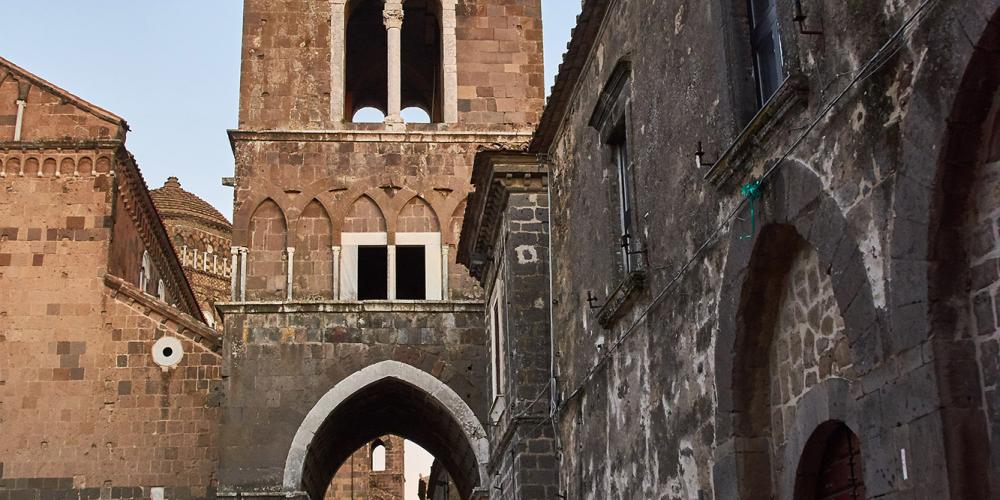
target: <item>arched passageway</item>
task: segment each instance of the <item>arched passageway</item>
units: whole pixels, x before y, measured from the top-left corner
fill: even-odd
[[[468,498],[476,487],[483,483],[483,469],[488,456],[488,445],[485,432],[475,415],[454,391],[429,374],[409,365],[394,361],[385,361],[368,367],[343,380],[320,399],[306,417],[295,436],[286,461],[284,485],[287,490],[304,490],[313,499],[321,499],[335,472],[354,451],[380,436],[393,434],[412,441],[425,449],[442,463],[455,482],[463,498]]]
[[[839,421],[830,421],[819,426],[807,442],[797,472],[795,494],[795,500],[864,500],[866,496],[863,474],[860,439],[847,425]]]

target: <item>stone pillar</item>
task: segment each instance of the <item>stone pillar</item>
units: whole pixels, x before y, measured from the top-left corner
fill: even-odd
[[[293,298],[292,288],[293,282],[294,256],[295,251],[294,247],[286,247],[287,257],[286,289],[286,299],[290,302]]]
[[[332,254],[332,299],[334,300],[340,300],[340,272],[341,246],[331,246]]]
[[[441,24],[442,48],[443,98],[443,122],[448,123],[456,123],[458,119],[458,110],[457,55],[456,27],[457,23],[455,7],[457,0],[441,0],[442,15]]]
[[[401,113],[401,29],[404,15],[401,1],[395,0],[390,0],[385,3],[383,14],[384,22],[387,32],[388,58],[387,91],[387,110],[385,122],[389,124],[402,123]]]
[[[450,247],[447,245],[442,245],[441,250],[441,300],[450,300],[449,285],[449,277],[448,273],[449,267],[449,255]]]
[[[248,250],[245,246],[240,249],[240,287],[239,300],[242,302],[246,300],[246,278],[247,266]]]
[[[388,279],[387,288],[387,296],[388,300],[396,300],[396,289],[395,285],[396,277],[396,245],[387,245],[387,281]]]
[[[238,271],[240,247],[233,246],[231,249],[231,300],[235,302],[238,298],[239,271]],[[186,246],[185,248],[185,255],[186,253]]]
[[[16,102],[17,109],[13,141],[20,141],[21,139],[24,114],[25,109],[26,105],[26,101],[19,98]],[[39,172],[41,172],[41,167],[39,167]]]
[[[346,0],[331,0],[331,81],[330,104],[331,121],[335,126],[345,121],[346,95]]]

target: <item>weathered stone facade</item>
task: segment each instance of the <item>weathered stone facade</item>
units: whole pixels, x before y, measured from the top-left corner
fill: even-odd
[[[485,319],[490,339],[489,374],[491,378],[490,440],[491,450],[490,471],[492,496],[496,498],[545,499],[558,497],[556,444],[548,420],[549,379],[552,353],[549,339],[548,212],[547,172],[533,155],[505,153],[480,153],[472,177],[477,190],[470,198],[458,258],[482,284],[488,298]]]
[[[530,151],[548,168],[550,185],[553,365],[552,429],[560,456],[558,490],[563,498],[993,498],[997,492],[996,383],[996,171],[1000,6],[996,1],[855,3],[800,2],[665,2],[652,9],[638,2],[587,0]]]
[[[0,58],[0,310],[0,498],[148,498],[157,491],[171,498],[209,497],[214,493],[220,399],[221,342],[216,333],[206,326],[137,167],[124,145],[127,124],[121,119],[82,100]],[[163,357],[162,344],[171,346],[171,354]]]
[[[405,459],[404,440],[397,436],[386,435],[378,438],[359,449],[341,465],[326,491],[324,500],[404,500],[404,479]],[[378,447],[381,447],[381,457],[376,456]],[[381,463],[375,464],[380,459]]]
[[[220,495],[322,496],[338,467],[357,449],[380,435],[394,434],[415,442],[433,454],[447,469],[463,497],[488,495],[486,473],[489,450],[485,429],[488,411],[482,292],[455,259],[474,155],[485,147],[525,148],[543,105],[540,8],[538,0],[425,1],[303,0],[281,4],[254,0],[246,3],[239,129],[229,132],[236,160],[233,244],[236,256],[232,303],[217,305],[224,317],[227,391],[221,434]],[[361,106],[377,107],[388,116],[383,124],[349,123]],[[398,113],[402,106],[422,107],[432,123],[403,123]]]

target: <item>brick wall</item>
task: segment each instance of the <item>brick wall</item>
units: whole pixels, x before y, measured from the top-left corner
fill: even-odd
[[[319,299],[332,297],[333,281],[332,223],[324,208],[318,202],[312,201],[299,217],[297,233],[294,272],[296,297],[302,299]]]
[[[287,224],[281,209],[272,200],[267,200],[258,207],[250,221],[248,231],[251,236],[248,244],[249,252],[248,257],[246,290],[248,299],[269,300],[280,300],[286,298],[287,280]]]
[[[149,487],[166,487],[174,497],[206,497],[212,488],[218,415],[219,356],[199,340],[184,340],[186,355],[179,368],[164,373],[151,360],[152,343],[165,333],[186,338],[193,331],[205,334],[203,325],[151,297],[136,301],[109,289],[105,281],[112,237],[138,242],[125,211],[112,219],[110,177],[104,174],[60,178],[8,177],[0,181],[8,195],[0,203],[0,316],[5,317],[0,333],[0,397],[5,439],[0,439],[0,460],[3,464],[3,488],[31,498],[64,490],[87,497],[149,495]],[[135,287],[122,280],[118,286]]]

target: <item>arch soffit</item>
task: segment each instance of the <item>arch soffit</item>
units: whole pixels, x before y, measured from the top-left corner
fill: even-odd
[[[292,441],[286,460],[283,478],[283,488],[287,491],[298,491],[301,487],[304,467],[309,445],[327,417],[352,396],[373,384],[389,378],[394,378],[420,389],[449,411],[451,416],[463,430],[468,444],[476,456],[479,467],[480,482],[489,475],[486,468],[489,458],[489,444],[485,430],[473,412],[455,391],[433,376],[413,366],[395,360],[387,360],[363,368],[338,383],[319,399],[303,420]]]

